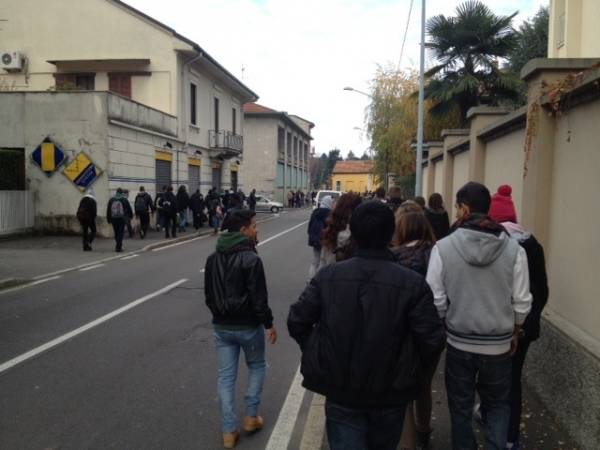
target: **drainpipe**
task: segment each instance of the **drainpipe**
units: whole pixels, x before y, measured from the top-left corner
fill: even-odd
[[[185,150],[188,147],[189,139],[188,106],[187,101],[187,85],[186,68],[191,66],[192,63],[202,58],[204,56],[199,50],[197,55],[182,64],[181,73],[182,89],[182,114],[181,114],[183,123],[184,139],[183,149]],[[176,162],[176,183],[179,188],[179,151],[177,151]]]

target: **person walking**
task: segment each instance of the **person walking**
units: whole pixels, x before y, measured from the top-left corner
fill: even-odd
[[[154,214],[155,208],[151,197],[145,190],[144,186],[140,186],[138,194],[136,196],[134,203],[134,209],[136,217],[139,221],[140,231],[140,236],[142,240],[146,237],[150,222],[150,214]]]
[[[350,227],[358,248],[355,257],[319,271],[290,309],[287,322],[290,335],[299,345],[302,352],[301,365],[304,387],[326,397],[325,411],[328,442],[331,450],[395,450],[399,442],[407,404],[417,396],[422,367],[428,365],[443,350],[444,338],[443,325],[435,310],[432,293],[422,276],[394,262],[394,258],[388,248],[394,232],[394,215],[388,206],[375,201],[369,201],[357,207],[352,215]]]
[[[320,207],[314,210],[311,215],[308,226],[308,245],[313,249],[313,256],[309,271],[309,279],[313,278],[319,268],[322,248],[321,241],[321,237],[326,225],[326,221],[333,207],[334,202],[332,196],[325,196],[321,201]]]
[[[354,242],[351,238],[350,221],[353,210],[359,206],[362,202],[361,198],[358,194],[352,193],[348,193],[342,195],[336,203],[334,207],[326,221],[326,227],[322,235],[322,245],[320,258],[319,269],[326,266],[349,258],[353,255],[354,249]]]
[[[225,448],[233,448],[240,437],[235,409],[235,391],[240,350],[244,352],[248,373],[248,382],[245,398],[245,415],[242,426],[245,432],[253,432],[262,429],[264,425],[263,418],[258,414],[266,370],[265,353],[265,329],[269,343],[276,344],[277,332],[273,324],[273,316],[268,304],[268,295],[264,270],[262,262],[256,251],[255,244],[257,240],[256,213],[249,210],[240,209],[232,212],[229,219],[227,232],[221,235],[217,241],[216,250],[207,260],[205,268],[205,295],[206,303],[213,316],[214,334],[218,358],[218,394],[222,420],[223,443]]]
[[[531,343],[539,338],[541,314],[548,300],[549,292],[545,262],[544,249],[535,237],[518,223],[516,212],[511,196],[512,188],[508,184],[498,187],[497,193],[492,196],[490,211],[490,217],[501,224],[526,252],[529,274],[530,290],[532,297],[532,308],[525,321],[519,335],[517,350],[512,357],[511,386],[509,399],[510,403],[510,416],[506,449],[521,450],[520,433],[520,427],[522,407],[522,372],[526,356]]]
[[[165,232],[165,238],[170,238],[169,230],[171,230],[171,235],[174,239],[176,237],[177,225],[177,201],[176,197],[173,193],[173,186],[168,186],[166,191],[160,200],[159,207],[161,208],[164,220],[163,225]]]
[[[129,238],[133,238],[134,236],[134,232],[132,224],[132,221],[134,217],[133,212],[129,199],[129,190],[124,188],[123,192],[124,200],[127,204],[128,206],[127,210],[131,212],[131,213],[127,215],[125,222],[125,223],[128,233]]]
[[[289,208],[293,208],[294,199],[294,195],[293,191],[289,191],[287,195],[288,202],[288,206]]]
[[[190,209],[192,210],[193,222],[194,229],[197,231],[203,226],[203,222],[202,218],[204,213],[205,204],[204,199],[198,188],[195,193],[190,197]]]
[[[480,183],[468,182],[456,194],[457,220],[450,235],[436,243],[431,254],[426,278],[433,291],[435,304],[441,318],[445,319],[447,334],[447,347],[445,376],[452,431],[452,449],[459,450],[474,448],[475,438],[472,426],[472,420],[475,392],[479,393],[486,416],[484,428],[486,448],[492,450],[505,450],[510,412],[509,402],[511,379],[511,353],[515,352],[522,325],[531,309],[532,297],[530,293],[528,263],[525,251],[503,228],[488,216],[491,199],[488,189]]]
[[[116,245],[116,252],[123,252],[123,242],[125,226],[128,219],[133,216],[130,204],[125,197],[122,189],[118,188],[115,195],[108,202],[106,215],[108,223],[112,224]]]
[[[256,202],[257,204],[256,197],[256,191],[257,190],[253,189],[250,194],[247,201],[249,209],[252,211],[255,211],[256,207]]]
[[[383,187],[378,187],[375,192],[375,196],[374,200],[378,201],[382,203],[387,203],[386,196],[386,189]]]
[[[76,216],[82,228],[83,240],[83,251],[91,251],[92,247],[91,245],[96,235],[97,230],[96,228],[97,204],[94,192],[92,188],[90,188],[80,201],[76,214]]]
[[[177,209],[179,225],[179,231],[184,232],[186,228],[187,224],[187,216],[189,205],[190,199],[185,185],[179,186],[176,198],[177,204]]]
[[[164,228],[164,214],[161,206],[163,197],[167,190],[167,186],[163,185],[161,191],[157,193],[154,202],[154,207],[157,212],[156,225],[156,231],[160,231],[163,226]]]
[[[395,213],[404,201],[402,195],[402,189],[398,186],[392,186],[389,190],[389,194],[388,205],[392,210]]]
[[[445,210],[442,196],[438,193],[434,193],[429,197],[428,206],[424,211],[427,218],[432,228],[437,241],[438,240],[442,239],[448,235],[450,227],[448,212]]]
[[[412,202],[399,207],[395,215],[396,219],[396,228],[394,236],[392,252],[397,262],[424,277],[426,275],[431,251],[435,243],[435,237],[429,223],[420,207]],[[428,449],[433,431],[431,425],[432,403],[432,394],[431,390],[432,380],[435,374],[441,353],[431,360],[431,364],[424,366],[421,375],[421,381],[417,398],[408,404],[400,444],[402,450]]]
[[[216,191],[216,188],[212,188],[209,192],[207,196],[207,206],[209,214],[209,223],[213,228],[215,236],[219,232],[221,221],[223,217],[223,209],[220,197]]]

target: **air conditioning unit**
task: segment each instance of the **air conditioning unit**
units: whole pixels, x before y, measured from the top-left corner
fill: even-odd
[[[20,52],[16,51],[0,51],[0,68],[6,70],[7,72],[20,71],[23,69],[24,63],[24,56]]]

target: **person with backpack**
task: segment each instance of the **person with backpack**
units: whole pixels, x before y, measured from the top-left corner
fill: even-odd
[[[486,449],[502,450],[506,448],[510,411],[509,399],[511,387],[512,355],[516,352],[521,331],[532,304],[527,256],[525,250],[507,234],[506,230],[488,216],[491,200],[489,190],[479,182],[468,182],[456,193],[457,219],[449,236],[437,242],[432,250],[426,278],[432,289],[437,310],[446,323],[447,345],[445,376],[452,431],[452,449],[459,450],[474,448],[475,438],[472,423],[475,392],[479,393],[486,416],[484,427]]]
[[[213,315],[214,334],[218,358],[218,395],[222,419],[223,444],[225,448],[233,448],[240,436],[236,414],[235,397],[238,363],[240,351],[244,352],[248,373],[248,381],[245,398],[245,415],[242,427],[247,432],[254,432],[263,428],[264,424],[263,418],[258,414],[266,371],[265,350],[265,330],[270,344],[276,344],[277,332],[273,324],[273,315],[268,303],[268,293],[263,264],[256,250],[257,233],[256,226],[256,213],[245,209],[230,211],[227,231],[218,238],[216,252],[209,256],[206,262],[204,284],[206,304]]]
[[[519,336],[516,353],[512,356],[512,371],[510,395],[510,416],[506,449],[521,450],[520,431],[522,404],[522,385],[521,380],[523,368],[528,349],[533,342],[539,338],[541,314],[548,300],[549,292],[545,262],[544,250],[533,234],[528,231],[517,222],[517,214],[511,197],[512,189],[510,185],[502,185],[492,197],[490,211],[490,217],[502,225],[510,235],[526,251],[529,273],[530,291],[533,299],[531,311],[526,318]],[[483,410],[482,417],[487,416]]]
[[[141,239],[144,239],[147,233],[150,221],[150,214],[155,212],[155,208],[151,196],[146,192],[144,186],[140,186],[139,191],[135,198],[134,205],[135,214],[139,221],[140,225],[140,235]]]
[[[122,252],[123,248],[122,245],[127,218],[134,216],[130,205],[125,197],[122,189],[118,188],[115,195],[109,201],[107,207],[107,220],[113,227],[116,244],[116,252]]]
[[[168,186],[167,190],[159,201],[159,207],[162,211],[164,223],[163,224],[165,231],[165,238],[170,238],[169,229],[171,229],[171,234],[174,239],[176,237],[177,225],[177,201],[176,197],[173,192],[173,186]]]
[[[83,236],[83,251],[91,251],[92,249],[91,245],[96,235],[97,230],[96,228],[97,204],[93,190],[91,187],[81,200],[77,211],[76,216],[82,228]]]
[[[326,397],[325,410],[327,436],[331,450],[365,449],[396,450],[400,439],[407,404],[417,396],[423,367],[427,367],[442,351],[444,344],[443,324],[436,311],[431,290],[422,276],[396,263],[388,248],[394,232],[394,214],[388,206],[378,201],[369,201],[355,208],[350,221],[350,229],[357,246],[355,257],[320,270],[305,289],[298,301],[290,307],[287,324],[290,335],[299,345],[302,353],[301,366],[304,387]]]
[[[176,196],[177,204],[177,210],[179,222],[179,231],[184,232],[186,228],[187,224],[187,215],[189,206],[190,198],[184,185],[180,185]]]

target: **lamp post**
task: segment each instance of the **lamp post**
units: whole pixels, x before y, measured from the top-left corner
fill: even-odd
[[[387,151],[386,150],[385,161],[385,178],[384,183],[386,191],[389,189],[389,155]],[[345,86],[343,90],[352,92],[356,92],[369,98],[374,101],[374,97],[372,95],[360,90],[354,88],[349,86]],[[359,127],[355,127],[356,130]]]
[[[422,196],[422,191],[423,139],[424,129],[424,80],[425,46],[425,35],[426,13],[426,0],[422,0],[421,34],[420,61],[419,84],[418,111],[417,149],[416,166],[415,196]]]

